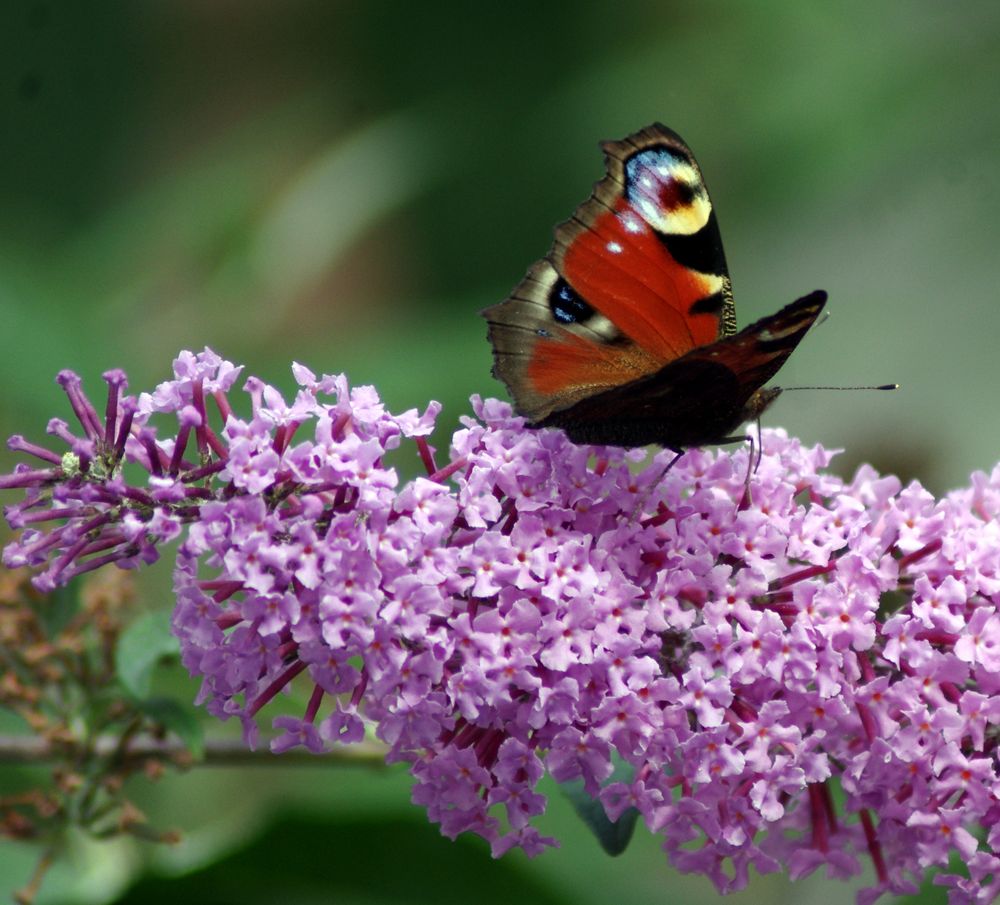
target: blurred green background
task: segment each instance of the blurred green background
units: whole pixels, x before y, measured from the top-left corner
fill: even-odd
[[[817,287],[830,292],[832,318],[805,341],[781,374],[782,384],[900,382],[898,394],[796,393],[782,398],[765,422],[846,451],[841,468],[867,461],[942,493],[1000,456],[997,386],[1000,312],[995,284],[999,169],[1000,5],[993,2],[663,2],[587,3],[221,2],[4,2],[0,7],[0,432],[40,437],[48,417],[68,412],[52,378],[64,366],[79,370],[96,394],[102,370],[122,365],[136,391],[165,378],[178,349],[208,346],[286,388],[292,359],[375,386],[395,410],[442,400],[447,430],[468,410],[469,393],[503,395],[492,379],[481,308],[504,297],[603,171],[598,143],[659,119],[684,135],[699,157],[719,213],[742,325]],[[482,864],[482,846],[455,847],[423,824],[400,777],[319,768],[210,773],[166,781],[146,795],[150,815],[189,832],[180,852],[152,852],[161,879],[208,864],[252,837],[266,838],[278,808],[311,807],[302,837],[328,881],[281,901],[416,902],[421,888],[479,895],[476,888],[516,889],[531,902],[704,902],[716,899],[707,881],[677,877],[644,834],[623,858],[606,860],[560,801],[545,828],[565,841],[560,853]],[[151,852],[128,844],[94,852],[82,844],[75,862],[62,868],[50,901],[102,902],[137,876]],[[849,887],[766,879],[734,902],[848,902]],[[406,867],[409,895],[333,883],[355,872],[381,878],[412,844],[426,855]],[[0,894],[24,880],[27,861],[9,844],[0,857]],[[248,894],[194,885],[187,902],[252,901]],[[343,831],[351,820],[368,826],[367,835]]]

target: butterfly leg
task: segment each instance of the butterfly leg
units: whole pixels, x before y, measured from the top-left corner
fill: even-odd
[[[646,488],[641,495],[630,517],[629,522],[631,525],[641,514],[653,492],[680,458],[684,455],[685,450],[671,447],[670,451],[674,453],[673,457],[650,484]]]
[[[748,433],[743,439],[750,444],[750,451],[748,461],[748,468],[744,484],[744,492],[739,505],[738,512],[748,508],[752,503],[750,488],[751,475],[757,471],[761,463],[763,455],[763,447],[761,423],[759,416],[756,420],[757,434],[756,461],[754,457],[754,436]]]
[[[755,463],[755,446],[753,434],[749,433],[742,439],[749,444],[748,466],[744,481],[744,490],[737,508],[738,512],[747,509],[752,505],[751,488],[750,483],[752,474],[759,465],[762,448],[762,444],[758,444],[759,449]]]
[[[762,429],[760,418],[759,415],[756,421],[758,445],[757,460],[753,467],[753,471],[756,472],[760,465],[763,454]],[[751,453],[752,451],[752,439],[751,437]]]
[[[762,459],[763,448],[759,420],[758,423],[757,443],[752,433],[738,436],[726,437],[719,440],[719,445],[734,443],[748,443],[750,448],[748,459],[748,466],[744,481],[744,489],[737,507],[737,511],[745,511],[752,503],[750,484],[752,474],[757,470]]]

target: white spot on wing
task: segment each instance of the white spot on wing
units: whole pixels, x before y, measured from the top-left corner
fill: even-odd
[[[609,241],[606,246],[607,251],[613,254],[620,254],[623,250],[621,244],[615,241]]]
[[[631,213],[620,215],[620,220],[627,233],[637,234],[643,232],[643,225],[642,221]]]
[[[662,218],[660,210],[657,204],[653,201],[647,198],[641,198],[638,202],[638,207],[643,218],[649,223],[656,226]]]

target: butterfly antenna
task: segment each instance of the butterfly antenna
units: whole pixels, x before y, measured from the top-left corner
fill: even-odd
[[[900,385],[895,383],[890,384],[859,386],[806,386],[784,387],[780,389],[784,392],[796,390],[834,390],[838,391],[855,390],[867,390],[888,391],[900,389]]]

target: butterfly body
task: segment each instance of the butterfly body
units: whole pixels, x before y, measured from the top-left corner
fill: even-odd
[[[517,410],[535,427],[561,427],[574,442],[634,446],[656,443],[674,450],[729,440],[740,425],[759,416],[781,390],[762,388],[780,367],[822,310],[826,295],[817,291],[737,333],[731,285],[714,211],[695,158],[679,135],[656,123],[618,142],[604,143],[608,172],[570,219],[557,227],[550,255],[533,265],[507,300],[484,311],[494,352],[494,373],[510,389]]]

